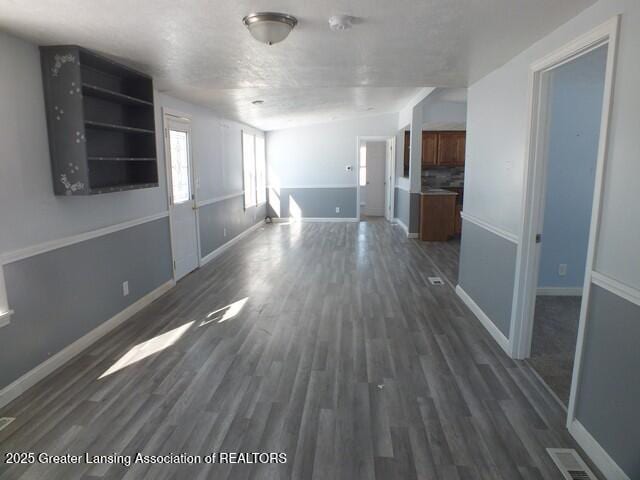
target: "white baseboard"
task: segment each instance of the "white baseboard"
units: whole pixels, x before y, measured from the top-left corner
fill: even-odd
[[[291,217],[277,217],[272,219],[274,223],[316,223],[325,222],[329,223],[346,222],[359,222],[359,218],[349,217],[303,217],[299,218]]]
[[[456,285],[456,293],[480,321],[501,348],[511,357],[511,346],[509,341],[491,320],[475,302],[463,289],[460,285]]]
[[[582,296],[583,288],[581,287],[538,287],[536,293],[539,296]]]
[[[568,429],[571,434],[590,459],[608,480],[631,480],[578,420],[575,419],[569,424]]]
[[[261,221],[250,227],[241,233],[224,244],[200,259],[200,266],[203,266],[221,254],[236,243],[249,234],[266,223],[262,219]]]
[[[102,337],[130,318],[135,314],[161,296],[175,285],[174,281],[170,280],[138,300],[82,337],[78,339],[4,388],[0,392],[0,407],[4,406],[16,398],[38,382],[43,379],[68,362]]]
[[[406,224],[400,219],[395,217],[392,221],[393,224],[397,224],[399,226],[404,230],[407,237],[411,239],[420,237],[418,233],[410,233],[408,228]]]

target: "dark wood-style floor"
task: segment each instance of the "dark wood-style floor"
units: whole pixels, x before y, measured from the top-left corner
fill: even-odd
[[[545,447],[576,447],[565,429],[565,414],[525,363],[509,360],[448,285],[431,287],[426,277],[446,274],[437,265],[444,247],[406,239],[401,230],[381,220],[363,223],[278,224],[266,226],[181,282],[178,286],[0,412],[18,418],[0,433],[1,450],[83,454],[142,453],[286,452],[288,463],[277,465],[98,465],[0,465],[0,479],[192,479],[465,479],[561,479],[561,475],[545,452]],[[118,361],[137,345],[154,340],[128,354],[155,353],[127,365]]]
[[[557,396],[560,401],[566,406],[569,401],[575,354],[582,296],[537,296],[536,301],[531,352],[531,356],[528,360],[532,367]]]

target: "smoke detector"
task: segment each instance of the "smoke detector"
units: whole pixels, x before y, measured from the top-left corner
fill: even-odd
[[[329,18],[329,25],[331,30],[336,31],[342,31],[347,30],[351,28],[353,24],[353,17],[348,15],[336,15]]]

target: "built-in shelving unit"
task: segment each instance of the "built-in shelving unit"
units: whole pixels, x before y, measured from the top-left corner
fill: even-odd
[[[41,53],[54,188],[57,195],[90,195],[158,186],[152,78],[79,46],[41,47]]]

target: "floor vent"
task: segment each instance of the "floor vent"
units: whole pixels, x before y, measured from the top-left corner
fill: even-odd
[[[444,285],[444,282],[441,277],[435,276],[433,277],[428,277],[428,281],[429,281],[431,285]]]
[[[582,459],[574,449],[548,448],[547,451],[556,465],[560,470],[566,480],[598,480]]]
[[[0,431],[7,427],[7,426],[15,420],[15,418],[11,417],[4,417],[0,418]]]

